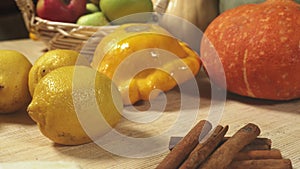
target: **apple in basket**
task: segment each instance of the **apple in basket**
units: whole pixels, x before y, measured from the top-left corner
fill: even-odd
[[[73,23],[82,15],[86,12],[86,0],[38,0],[37,5],[37,10],[36,8],[37,14],[38,16],[44,19],[61,22],[69,22]]]

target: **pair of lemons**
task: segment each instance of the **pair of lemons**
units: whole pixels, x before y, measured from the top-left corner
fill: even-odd
[[[108,131],[117,124],[121,116],[119,112],[122,111],[123,103],[120,95],[117,89],[110,79],[91,68],[86,66],[79,66],[75,65],[79,56],[78,52],[70,50],[63,50],[60,49],[47,52],[36,60],[32,67],[30,63],[25,57],[16,51],[12,51],[8,54],[1,51],[2,55],[10,56],[5,58],[0,56],[0,62],[8,58],[15,61],[7,64],[8,68],[12,70],[24,68],[18,72],[22,72],[22,76],[17,73],[14,75],[7,75],[7,79],[11,79],[10,84],[15,83],[16,79],[20,80],[20,86],[24,86],[23,94],[19,94],[21,99],[24,100],[23,106],[27,104],[27,110],[30,116],[38,125],[41,132],[47,137],[56,143],[67,145],[76,145],[91,142],[90,134],[97,135],[101,135]],[[90,123],[88,127],[94,126],[94,133],[87,134],[86,130],[83,128],[79,117],[87,120],[94,121],[93,118],[100,112],[103,124],[96,124]],[[7,97],[11,96],[12,90],[7,92]],[[20,64],[17,67],[16,63]]]

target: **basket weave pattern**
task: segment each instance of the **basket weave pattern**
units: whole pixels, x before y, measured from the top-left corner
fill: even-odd
[[[76,24],[70,23],[57,22],[46,20],[36,16],[35,11],[35,7],[32,0],[15,0],[23,16],[24,21],[29,32],[38,38],[36,39],[43,41],[47,46],[48,50],[59,49],[69,49],[73,50],[80,51],[82,47],[86,44],[87,40],[97,31],[97,36],[105,36],[113,31],[117,26],[81,26]],[[154,10],[160,13],[164,12],[169,0],[157,0],[154,4]]]

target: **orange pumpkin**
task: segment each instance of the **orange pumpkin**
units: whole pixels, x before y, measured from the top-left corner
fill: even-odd
[[[226,11],[218,16],[208,27],[205,31],[201,46],[201,54],[204,67],[210,68],[210,77],[213,77],[214,81],[219,85],[223,69],[215,66],[215,60],[211,56],[215,49],[223,66],[226,78],[227,89],[231,92],[250,97],[275,100],[288,100],[300,97],[300,5],[290,0],[269,0],[260,4],[248,4]]]

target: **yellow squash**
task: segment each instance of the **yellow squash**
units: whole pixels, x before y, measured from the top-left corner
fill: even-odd
[[[175,87],[176,85],[194,77],[198,72],[201,65],[199,57],[196,52],[189,48],[188,45],[171,36],[167,31],[157,25],[151,24],[126,24],[117,29],[117,30],[103,39],[96,49],[92,64],[92,67],[105,74],[117,84],[118,88],[122,95],[123,101],[126,104],[133,104],[140,100],[149,100],[150,98],[154,98],[162,91],[167,91]]]

